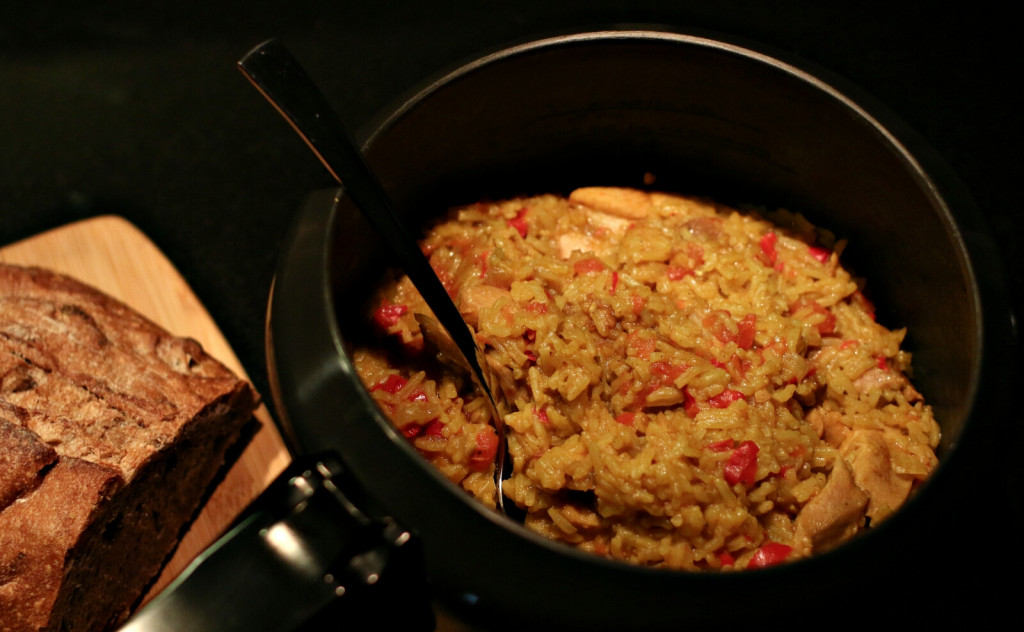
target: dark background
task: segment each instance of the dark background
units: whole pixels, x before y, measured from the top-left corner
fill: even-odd
[[[130,10],[105,2],[5,2],[0,10],[0,245],[79,219],[105,213],[121,214],[145,232],[179,269],[216,320],[261,392],[268,393],[263,344],[265,307],[276,258],[293,215],[308,191],[332,185],[329,177],[297,137],[236,70],[235,63],[250,47],[271,36],[281,37],[319,83],[353,130],[427,77],[477,53],[508,42],[569,28],[643,24],[722,33],[779,49],[842,76],[881,102],[925,138],[963,180],[992,226],[1012,289],[1022,273],[1020,187],[1022,180],[1020,98],[1021,64],[1009,11],[987,10],[983,4],[896,3],[826,2],[474,2],[379,0],[359,3],[250,2],[152,4]],[[1021,519],[1018,418],[992,426],[1011,435],[988,438],[971,472],[980,490],[962,496],[950,512],[975,512],[1001,531],[965,531],[963,539],[935,552],[972,575],[956,575],[959,586],[989,586],[990,570],[1016,566]],[[937,592],[936,605],[948,596],[948,586]]]

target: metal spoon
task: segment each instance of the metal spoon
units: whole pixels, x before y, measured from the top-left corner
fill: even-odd
[[[268,40],[247,53],[239,62],[240,70],[301,136],[394,253],[399,263],[456,345],[446,348],[461,355],[460,364],[469,367],[471,377],[490,405],[499,440],[495,467],[496,505],[507,514],[501,489],[506,458],[506,433],[503,418],[509,409],[497,381],[490,374],[481,349],[465,321],[402,220],[396,213],[387,195],[327,100],[287,48],[277,40]]]

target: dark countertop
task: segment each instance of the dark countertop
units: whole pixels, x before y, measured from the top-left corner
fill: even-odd
[[[724,33],[788,52],[842,76],[876,98],[930,142],[966,184],[991,226],[1014,289],[1022,271],[1022,215],[1017,188],[1022,181],[1021,117],[1015,86],[1022,72],[1008,14],[939,8],[930,4],[785,2],[559,2],[554,0],[502,3],[380,1],[359,3],[251,2],[176,3],[127,11],[112,8],[115,3],[48,2],[0,10],[0,245],[85,217],[109,213],[121,214],[145,232],[179,269],[212,314],[261,392],[268,393],[263,344],[265,308],[276,259],[292,216],[308,192],[331,185],[331,179],[295,135],[234,68],[236,60],[254,45],[271,36],[283,38],[354,129],[432,73],[500,44],[565,28],[641,24]],[[994,467],[988,454],[973,467],[978,481],[993,479],[997,488],[979,496],[978,506],[951,506],[950,512],[977,511],[1010,528],[1021,521],[1020,472],[1004,460]],[[1016,539],[1008,528],[1009,545],[968,546],[980,533],[968,533],[936,555],[996,558],[963,568],[988,571],[1013,554]],[[991,438],[992,450],[1019,447],[1019,436]],[[999,426],[1019,432],[1016,422]]]

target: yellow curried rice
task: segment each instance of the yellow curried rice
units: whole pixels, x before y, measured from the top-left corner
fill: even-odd
[[[775,212],[774,222],[704,200],[629,189],[594,187],[575,190],[568,199],[547,195],[457,208],[430,230],[421,247],[479,339],[514,411],[506,419],[513,474],[504,484],[505,495],[525,511],[527,528],[582,550],[638,564],[690,570],[764,567],[829,549],[894,512],[935,467],[939,430],[929,407],[908,380],[911,356],[900,349],[904,330],[891,331],[874,321],[873,307],[838,260],[842,246],[795,214]],[[383,339],[354,354],[359,375],[399,430],[446,476],[488,506],[494,507],[493,461],[498,442],[487,409],[460,371],[438,361],[432,339],[425,340],[414,314],[430,313],[406,277],[386,282],[375,299],[373,317]]]

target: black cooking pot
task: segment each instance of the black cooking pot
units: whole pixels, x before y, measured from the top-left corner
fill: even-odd
[[[364,134],[364,155],[401,211],[415,226],[457,204],[521,194],[567,191],[585,185],[642,186],[645,174],[654,174],[657,189],[711,197],[722,202],[789,208],[850,241],[843,262],[868,280],[867,292],[878,307],[878,320],[889,327],[908,327],[905,347],[914,354],[914,383],[930,402],[942,428],[939,469],[896,516],[834,551],[780,567],[739,573],[695,574],[636,567],[591,556],[543,539],[478,505],[432,468],[388,422],[356,377],[348,351],[366,334],[362,303],[390,261],[385,248],[341,190],[318,192],[303,207],[282,254],[268,320],[269,369],[280,422],[294,454],[335,454],[361,497],[361,515],[400,523],[421,543],[426,581],[418,590],[406,585],[383,620],[426,594],[453,619],[486,629],[654,630],[696,625],[741,625],[784,615],[791,622],[835,610],[837,601],[875,600],[880,590],[894,592],[904,604],[931,594],[937,578],[951,572],[949,560],[936,555],[936,547],[958,536],[945,530],[950,490],[956,489],[955,452],[976,418],[1003,413],[1008,397],[1004,373],[1014,332],[999,270],[989,257],[994,247],[967,195],[921,140],[867,98],[827,73],[809,70],[751,47],[695,35],[644,30],[598,32],[558,36],[500,50],[443,75],[397,106]]]

